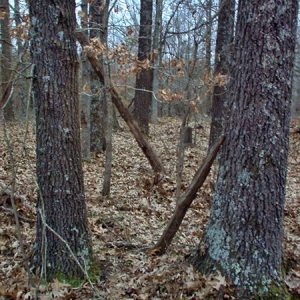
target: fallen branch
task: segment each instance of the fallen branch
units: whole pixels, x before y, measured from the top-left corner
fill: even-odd
[[[144,136],[139,128],[135,123],[130,113],[126,107],[122,98],[117,91],[114,86],[111,86],[110,91],[113,103],[128,126],[130,130],[137,142],[139,146],[147,158],[154,171],[160,173],[165,173],[164,168],[158,156]],[[86,51],[86,55],[101,83],[105,84],[103,68],[93,51]],[[83,32],[77,32],[76,36],[83,49],[91,45],[88,40]]]
[[[218,152],[226,137],[222,136],[214,145],[202,164],[200,168],[197,171],[189,187],[186,191],[180,198],[176,206],[174,213],[161,237],[151,251],[151,254],[156,255],[160,255],[164,254],[166,250],[171,243],[182,222],[183,219],[187,211],[195,197],[199,189],[203,184],[217,155]]]

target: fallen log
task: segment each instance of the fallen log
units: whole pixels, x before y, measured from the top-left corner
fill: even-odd
[[[192,202],[195,198],[199,189],[203,184],[209,173],[211,167],[216,157],[219,150],[225,139],[223,135],[213,146],[211,150],[194,176],[192,181],[185,193],[180,196],[179,200],[176,205],[175,210],[166,228],[161,237],[154,247],[151,249],[150,253],[153,255],[160,255],[164,254],[178,230],[186,213]]]
[[[148,160],[154,171],[158,173],[165,173],[164,168],[158,156],[155,152],[150,144],[146,139],[139,128],[134,121],[132,116],[124,104],[124,102],[121,96],[117,91],[114,86],[111,86],[110,91],[113,103],[128,126],[136,141]],[[102,66],[94,52],[89,50],[84,52],[85,53],[92,67],[99,78],[100,82],[104,84],[104,74]],[[86,47],[90,46],[89,41],[83,32],[77,32],[76,37],[80,44],[83,49]]]

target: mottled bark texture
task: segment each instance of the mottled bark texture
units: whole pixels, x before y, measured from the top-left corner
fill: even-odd
[[[105,151],[106,147],[105,130],[106,132],[106,120],[107,110],[106,99],[106,95],[103,84],[99,82],[97,75],[92,68],[88,68],[90,69],[90,74],[91,90],[93,95],[91,98],[91,151],[97,153]],[[107,40],[108,30],[108,17],[109,1],[99,0],[95,0],[90,3],[90,18],[89,22],[90,32],[90,38],[99,38],[102,43],[106,44]]]
[[[36,75],[33,81],[33,90],[36,102],[36,121],[37,143],[36,147],[37,163],[37,181],[39,189],[37,203],[37,220],[35,250],[33,261],[34,266],[42,271],[40,275],[49,280],[58,275],[69,277],[80,277],[84,275],[65,244],[54,234],[43,226],[43,214],[46,223],[63,238],[79,261],[84,267],[89,265],[91,251],[88,232],[80,148],[79,108],[78,85],[78,62],[75,35],[76,20],[75,13],[75,1],[49,0],[30,0],[31,32],[31,53]]]
[[[150,68],[143,68],[137,73],[136,80],[136,89],[134,99],[134,109],[133,114],[139,126],[143,133],[147,135],[149,134],[149,126],[150,110],[152,97],[153,75],[153,70]],[[138,48],[138,59],[140,62],[144,61],[148,58],[150,60],[152,36],[152,22],[153,0],[141,0],[140,17],[139,41]]]
[[[235,0],[220,0],[220,9],[218,17],[218,25],[216,42],[215,57],[215,65],[214,76],[229,76],[230,58],[230,49],[233,41],[234,27],[234,14]],[[211,115],[212,119],[211,124],[209,144],[209,148],[214,144],[218,137],[222,134],[223,130],[224,119],[226,103],[227,99],[227,90],[226,85],[218,85],[220,84],[214,86],[212,98],[212,106]]]
[[[222,149],[219,172],[215,190],[210,218],[203,241],[194,258],[194,265],[202,271],[208,272],[218,268],[237,288],[239,299],[249,299],[258,294],[266,294],[271,283],[280,281],[281,273],[283,226],[283,215],[287,166],[292,72],[294,55],[298,0],[277,1],[273,0],[241,0],[239,4],[234,55],[234,68],[230,85],[231,112],[225,132],[226,140]]]
[[[9,22],[10,13],[9,4],[9,0],[0,0],[0,25],[1,35],[0,39],[1,47],[0,61],[1,83],[1,95],[5,95],[4,94],[6,90],[9,85],[11,70],[11,42],[9,30],[10,23]],[[11,100],[5,106],[4,111],[4,115],[6,120],[13,120],[14,116],[13,103]]]

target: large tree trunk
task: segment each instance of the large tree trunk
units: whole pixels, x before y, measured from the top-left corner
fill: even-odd
[[[136,120],[142,132],[148,135],[149,133],[149,125],[150,111],[152,96],[153,74],[153,70],[151,69],[149,63],[149,66],[140,70],[137,74],[136,79],[136,88],[134,100],[134,109],[133,113]],[[139,41],[138,50],[138,60],[142,62],[148,59],[150,61],[151,48],[152,36],[152,22],[153,0],[141,0],[140,17]]]
[[[1,95],[4,95],[6,89],[9,85],[11,70],[11,42],[9,30],[10,23],[9,22],[10,15],[9,2],[8,0],[0,0],[0,12],[1,16],[0,19],[1,41],[0,40],[2,52],[0,55],[1,91]],[[4,109],[4,115],[7,120],[12,120],[14,117],[13,102],[9,101],[6,105]]]
[[[229,76],[230,47],[233,41],[234,27],[234,12],[235,0],[220,0],[219,7],[220,5],[220,9],[218,17],[218,25],[216,42],[215,57],[215,65],[214,76]],[[211,147],[222,133],[223,129],[225,111],[227,99],[227,89],[225,84],[218,84],[214,86],[212,98],[212,109],[211,111],[212,117],[210,133],[209,147]]]
[[[293,66],[297,17],[297,0],[288,0],[275,3],[273,0],[253,0],[245,1],[241,0],[239,4],[235,46],[234,62],[235,66],[229,87],[232,102],[230,107],[231,113],[225,132],[226,140],[222,149],[219,172],[214,195],[212,209],[204,240],[197,252],[194,263],[201,271],[208,272],[218,268],[237,288],[239,299],[249,299],[261,293],[261,297],[272,292],[270,286],[280,281],[282,256],[283,216],[287,167],[292,71]],[[267,299],[287,299],[282,296],[273,295]]]
[[[80,148],[79,108],[78,89],[78,62],[75,35],[76,18],[75,13],[75,1],[43,0],[30,0],[30,13],[32,28],[31,52],[36,75],[33,81],[33,90],[35,95],[37,110],[36,115],[37,137],[37,176],[38,188],[36,242],[33,264],[42,271],[42,276],[49,280],[58,275],[62,275],[66,277],[84,277],[82,271],[76,262],[80,262],[84,267],[89,265],[91,252],[88,232]]]

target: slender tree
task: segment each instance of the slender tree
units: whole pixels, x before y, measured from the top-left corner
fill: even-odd
[[[161,41],[162,23],[163,5],[163,1],[161,0],[156,0],[155,11],[155,25],[153,35],[153,47],[152,45],[153,53],[153,90],[154,94],[152,96],[151,117],[151,121],[155,123],[156,121],[157,123],[158,111],[158,104],[155,95],[158,91],[159,87],[159,82],[158,77],[159,71],[158,69],[160,65],[162,52],[161,54],[161,47],[160,45]]]
[[[232,44],[233,40],[234,28],[234,10],[235,0],[220,0],[219,6],[220,8],[218,18],[218,25],[216,42],[215,57],[215,64],[214,77],[218,76],[221,78],[220,76],[229,76],[230,54],[230,48]],[[227,95],[227,91],[225,83],[220,82],[220,84],[215,85],[213,90],[212,101],[212,119],[210,133],[209,148],[213,145],[217,139],[221,134],[223,130],[224,117],[226,104]],[[229,79],[224,78],[225,81]]]
[[[143,68],[137,73],[136,80],[136,89],[134,99],[134,116],[139,126],[144,133],[148,135],[149,133],[149,126],[150,110],[152,97],[153,73],[152,69],[148,67],[144,68]],[[153,0],[141,0],[140,15],[139,43],[138,48],[138,60],[141,62],[145,62],[148,58],[149,62],[150,60],[152,37],[152,22]]]
[[[92,68],[90,68],[90,75],[91,89],[93,95],[91,99],[91,151],[98,153],[103,152],[106,148],[106,141],[105,137],[106,127],[106,117],[107,113],[106,96],[104,85],[100,83],[97,76]],[[109,5],[110,1],[97,0],[90,2],[90,12],[89,14],[90,18],[89,22],[90,32],[90,38],[99,38],[102,43],[106,45],[108,34],[108,27]]]
[[[1,47],[0,63],[1,77],[1,94],[2,96],[5,92],[10,80],[11,68],[11,40],[9,31],[10,25],[10,17],[9,0],[0,0],[0,23],[1,37],[0,41]],[[7,120],[11,120],[14,118],[14,114],[12,101],[6,104],[4,111],[4,115]]]
[[[33,262],[47,280],[61,274],[67,277],[83,277],[83,271],[80,266],[89,266],[91,251],[88,232],[80,148],[78,73],[78,62],[75,35],[76,20],[75,11],[75,1],[49,0],[30,0],[30,15],[32,27],[31,34],[31,48],[32,60],[35,67],[35,76],[33,82],[33,90],[36,101],[36,138],[38,198],[37,203],[37,220],[35,250]]]
[[[290,115],[292,72],[295,46],[298,0],[275,1],[271,0],[239,0],[234,56],[234,69],[231,75],[232,79],[229,85],[231,102],[230,107],[231,114],[225,132],[226,140],[223,146],[218,177],[215,190],[210,218],[203,241],[193,259],[194,265],[204,273],[219,269],[237,288],[239,299],[251,299],[255,297],[262,299],[287,299],[284,289],[280,286],[282,261],[283,215],[287,166],[289,125]]]
[[[81,69],[80,67],[81,75],[81,84],[80,107],[80,112],[81,134],[81,153],[83,160],[89,161],[91,156],[90,150],[91,146],[91,129],[90,131],[91,123],[91,113],[90,106],[91,99],[89,86],[90,84],[90,68],[89,63],[85,55],[82,52],[81,59]],[[81,3],[82,16],[81,19],[81,27],[88,32],[88,4],[87,0],[82,0]]]

